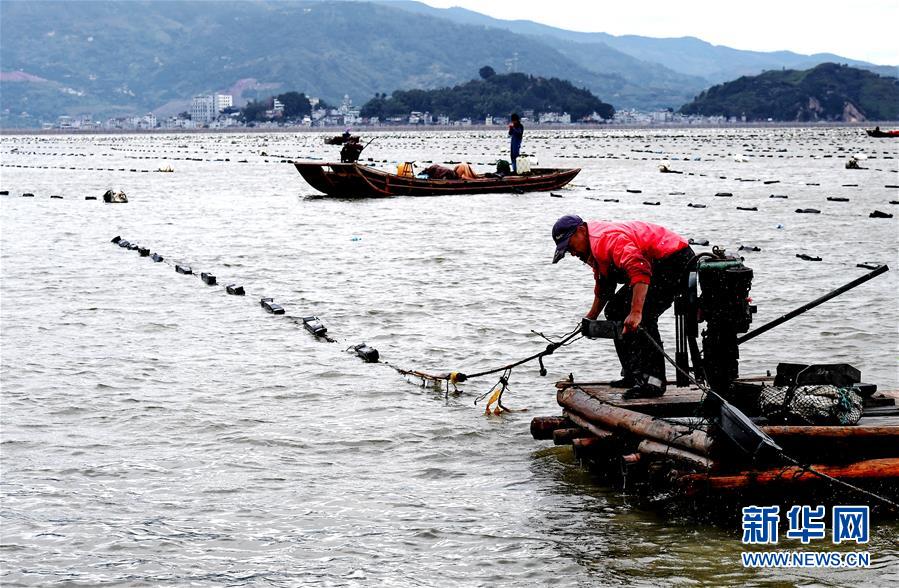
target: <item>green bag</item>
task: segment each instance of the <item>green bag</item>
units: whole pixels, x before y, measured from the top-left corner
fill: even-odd
[[[511,166],[509,162],[505,160],[499,159],[496,164],[496,173],[499,175],[507,175],[511,174]]]

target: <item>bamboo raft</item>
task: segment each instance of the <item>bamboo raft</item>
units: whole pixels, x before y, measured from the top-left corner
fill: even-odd
[[[557,445],[571,445],[575,457],[608,483],[653,502],[681,502],[700,511],[720,502],[794,501],[800,495],[824,501],[848,500],[859,504],[860,496],[846,489],[837,488],[804,467],[789,464],[780,456],[769,456],[752,461],[729,445],[715,425],[702,415],[702,391],[694,387],[670,388],[661,398],[622,400],[622,390],[609,387],[607,383],[561,381],[556,384],[558,402],[563,416],[537,417],[531,421],[531,434],[537,440],[552,440]],[[805,426],[769,424],[753,410],[755,399],[752,393],[767,378],[751,378],[738,381],[746,390],[735,403],[792,458],[820,472],[896,501],[899,495],[899,392],[879,392],[866,399],[862,418],[855,426]]]

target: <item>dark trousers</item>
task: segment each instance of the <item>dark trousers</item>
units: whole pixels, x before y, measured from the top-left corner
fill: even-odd
[[[513,139],[511,143],[511,164],[513,173],[517,173],[517,160],[519,156],[520,152],[520,148],[521,142]]]
[[[652,263],[652,274],[643,310],[641,326],[655,341],[662,345],[658,329],[658,317],[671,306],[676,296],[686,288],[686,273],[688,264],[695,254],[689,246]],[[616,351],[622,366],[622,377],[632,377],[638,383],[653,383],[665,389],[665,360],[663,356],[642,333],[636,332],[615,340]],[[632,296],[631,286],[626,285],[618,289],[606,306],[604,313],[607,319],[621,322],[629,315]]]

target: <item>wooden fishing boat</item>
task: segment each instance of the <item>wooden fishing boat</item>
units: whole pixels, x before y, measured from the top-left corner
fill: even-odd
[[[307,162],[293,162],[298,171],[309,184],[317,190],[333,197],[354,198],[396,196],[422,196],[497,193],[521,193],[535,191],[547,191],[560,188],[569,183],[579,172],[580,168],[564,169],[534,168],[529,175],[488,176],[471,179],[426,179],[389,173],[356,163]]]
[[[878,128],[873,129],[866,129],[866,133],[871,137],[880,138],[899,138],[899,130],[882,131]]]

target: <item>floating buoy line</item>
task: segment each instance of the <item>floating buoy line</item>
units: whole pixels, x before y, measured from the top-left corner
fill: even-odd
[[[364,342],[347,346],[344,352],[352,352],[364,362],[385,365],[405,377],[419,379],[422,387],[430,384],[436,389],[443,387],[447,398],[451,388],[454,393],[461,393],[457,385],[472,379],[499,373],[499,379],[488,391],[475,397],[474,405],[487,398],[484,413],[498,415],[512,410],[502,404],[502,397],[509,389],[509,381],[514,368],[534,360],[538,360],[540,376],[548,375],[543,360],[560,348],[571,345],[582,337],[579,323],[574,329],[554,339],[542,333],[531,331],[548,342],[545,348],[527,357],[501,366],[474,373],[457,371],[435,374],[419,370],[403,368],[382,360],[378,351]],[[330,335],[322,320],[315,315],[297,316],[288,313],[284,307],[269,296],[260,296],[258,300],[261,308],[270,314],[282,317],[300,327],[318,340],[334,343],[340,342]],[[116,236],[110,242],[126,250],[137,251],[139,256],[147,258],[155,263],[164,263],[173,268],[176,273],[196,277],[207,286],[220,286],[218,277],[210,272],[202,271],[198,273],[188,263],[174,262],[157,252],[152,252],[149,248]],[[231,296],[248,296],[244,286],[233,282],[223,284],[224,291]],[[709,246],[709,240],[699,237],[689,239],[689,243],[699,246]],[[796,257],[808,261],[823,261],[820,257],[797,252]],[[866,262],[855,265],[860,268],[873,269],[880,267],[880,262]],[[759,247],[746,244],[739,247],[740,251],[762,251]]]
[[[404,376],[418,378],[423,386],[430,384],[439,389],[442,384],[447,397],[451,387],[454,393],[461,392],[457,385],[469,380],[497,373],[502,374],[496,384],[487,392],[476,397],[474,404],[490,396],[485,408],[485,413],[498,415],[512,410],[502,405],[502,396],[509,388],[509,379],[513,368],[534,360],[539,362],[541,375],[545,376],[547,372],[542,359],[561,347],[569,345],[580,338],[580,324],[575,329],[555,341],[541,333],[536,333],[549,342],[545,349],[523,359],[495,368],[473,373],[456,371],[440,374],[434,374],[418,370],[405,369],[381,360],[379,352],[364,342],[347,347],[344,351],[353,353],[366,363],[383,364]],[[117,236],[109,242],[129,251],[137,251],[140,257],[145,257],[156,263],[163,263],[173,268],[176,273],[195,277],[208,286],[219,286],[218,277],[210,272],[197,272],[189,264],[182,262],[173,262],[157,252],[152,252],[149,248]],[[301,327],[318,340],[334,343],[340,342],[331,336],[322,320],[315,315],[295,316],[291,314],[271,297],[261,296],[259,300],[260,307],[270,314],[281,317]],[[229,283],[223,286],[228,295],[247,296],[244,286],[236,283]]]

